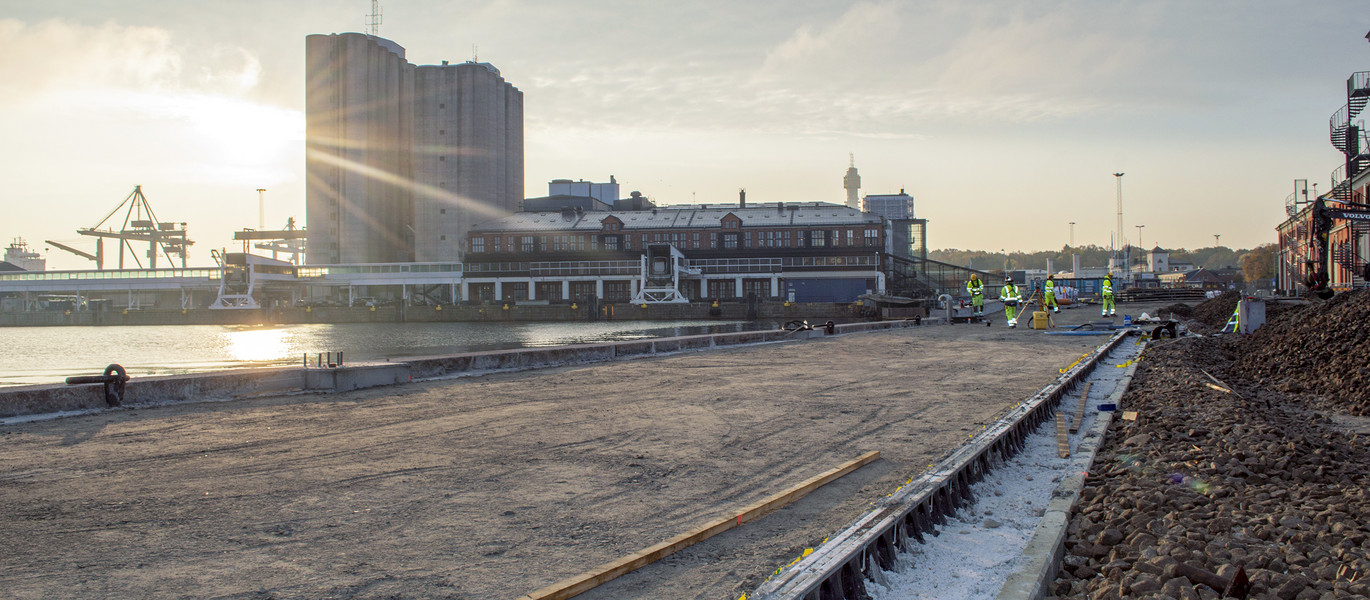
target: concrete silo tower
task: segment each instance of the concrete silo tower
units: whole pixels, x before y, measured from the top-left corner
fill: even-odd
[[[844,187],[846,191],[846,206],[860,210],[858,190],[861,184],[861,180],[856,168],[854,166],[854,155],[850,155],[851,162],[844,178]]]

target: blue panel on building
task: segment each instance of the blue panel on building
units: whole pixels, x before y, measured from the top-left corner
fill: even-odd
[[[786,295],[796,302],[854,302],[863,294],[873,291],[874,281],[870,279],[830,278],[814,278],[810,279],[785,279]]]

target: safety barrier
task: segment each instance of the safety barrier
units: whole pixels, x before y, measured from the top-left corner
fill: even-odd
[[[1006,461],[1021,450],[1036,427],[1050,419],[1061,400],[1098,365],[1099,361],[1120,344],[1128,332],[1122,331],[1092,353],[1087,360],[1078,361],[1052,383],[1010,410],[1002,417],[972,436],[971,440],[917,478],[910,480],[845,529],[802,558],[779,570],[758,588],[749,600],[853,600],[868,597],[864,582],[884,577],[883,572],[893,568],[897,553],[923,537],[974,500],[971,486],[984,478],[995,460]]]

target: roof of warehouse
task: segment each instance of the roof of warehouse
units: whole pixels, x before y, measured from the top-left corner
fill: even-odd
[[[696,204],[659,207],[655,209],[636,211],[567,211],[519,213],[511,216],[484,222],[474,226],[471,232],[540,231],[598,231],[602,229],[602,221],[612,215],[622,221],[624,230],[643,229],[696,228],[717,227],[724,215],[733,214],[740,218],[744,227],[785,227],[842,226],[879,224],[882,218],[839,204],[811,202],[807,203],[768,203],[741,208],[735,204]]]

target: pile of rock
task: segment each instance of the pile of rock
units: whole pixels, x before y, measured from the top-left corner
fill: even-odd
[[[1183,303],[1177,303],[1162,308],[1158,310],[1158,316],[1162,318],[1185,319],[1193,319],[1194,307],[1188,305]]]
[[[1205,301],[1195,306],[1190,317],[1201,326],[1195,328],[1207,333],[1220,331],[1229,320],[1236,308],[1241,296],[1238,292],[1230,291]]]
[[[1252,597],[1302,600],[1370,596],[1370,453],[1363,437],[1316,411],[1306,396],[1281,391],[1235,375],[1233,362],[1247,340],[1227,336],[1155,342],[1145,353],[1121,408],[1138,412],[1136,420],[1116,419],[1110,430],[1108,443],[1098,456],[1069,526],[1063,570],[1049,590],[1061,597],[1101,600],[1115,598],[1170,598],[1181,600],[1217,598],[1220,591],[1195,581],[1196,571],[1231,580],[1240,568],[1250,580]]]
[[[1324,398],[1328,409],[1358,415],[1370,415],[1370,311],[1370,289],[1339,294],[1330,300],[1281,313],[1251,335],[1241,340],[1236,350],[1243,356],[1232,365],[1231,373],[1291,393],[1311,392]]]

